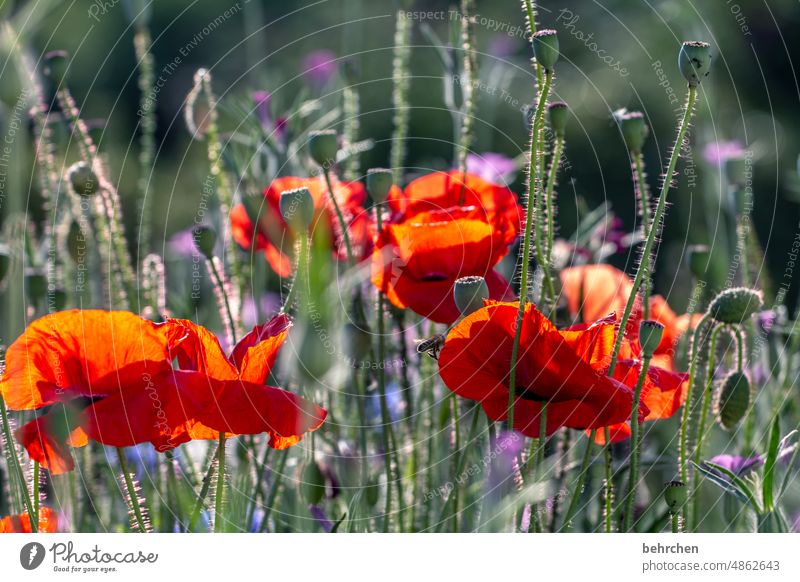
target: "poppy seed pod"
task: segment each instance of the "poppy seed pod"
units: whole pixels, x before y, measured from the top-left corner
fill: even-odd
[[[729,324],[736,325],[741,324],[752,316],[756,312],[760,310],[763,304],[763,300],[760,292],[746,288],[732,288],[724,291],[717,295],[709,305],[708,312],[716,321]]]
[[[384,203],[387,199],[393,185],[393,174],[391,170],[383,168],[374,168],[367,171],[366,182],[367,191],[375,203]]]
[[[69,54],[65,51],[59,50],[50,52],[45,55],[45,67],[44,71],[46,75],[51,81],[55,88],[59,88],[65,83],[67,76],[69,64]]]
[[[484,278],[480,276],[468,276],[457,279],[454,285],[453,292],[455,302],[461,314],[465,317],[476,311],[484,306],[484,299],[489,299],[490,296],[488,287]]]
[[[626,112],[616,118],[618,122],[626,145],[629,151],[633,153],[641,153],[645,141],[649,134],[649,128],[645,122],[644,114],[640,112]]]
[[[696,279],[701,280],[705,278],[707,269],[708,269],[710,257],[710,248],[706,245],[693,245],[688,248],[687,257],[687,261],[689,269],[692,274]]]
[[[564,137],[569,116],[569,112],[568,105],[562,101],[550,103],[548,106],[548,113],[551,127],[556,136],[560,137]]]
[[[556,31],[551,29],[543,29],[534,34],[533,41],[533,46],[536,62],[540,64],[546,71],[552,72],[559,57],[559,44]]]
[[[74,164],[68,169],[68,177],[74,192],[80,196],[88,197],[97,193],[99,189],[98,177],[90,165],[82,161]]]
[[[678,62],[680,71],[690,86],[697,86],[704,77],[708,76],[710,68],[711,58],[711,52],[709,43],[699,41],[688,41],[683,43],[679,53],[679,57]]]
[[[337,133],[333,130],[326,130],[324,131],[313,131],[309,133],[309,149],[312,159],[319,165],[326,168],[331,166],[336,160],[338,149],[338,138]]]
[[[286,223],[291,225],[298,230],[307,230],[313,221],[315,211],[313,199],[308,188],[303,187],[285,191],[281,193],[279,203],[281,214]]]
[[[681,481],[675,480],[666,484],[664,491],[664,499],[671,514],[678,513],[688,500],[688,491],[686,485]]]
[[[664,326],[658,322],[650,320],[644,320],[640,323],[639,340],[642,351],[645,356],[651,357],[661,342]]]
[[[82,262],[86,256],[86,238],[78,222],[73,220],[70,224],[67,232],[66,241],[67,250],[72,260],[77,264]]]
[[[195,227],[193,233],[194,243],[197,248],[209,261],[214,255],[214,250],[217,240],[217,234],[214,229],[207,225],[200,225]]]
[[[313,460],[306,464],[301,473],[301,481],[300,485],[302,494],[304,498],[309,504],[314,505],[318,504],[323,498],[325,494],[325,478],[320,466]]]
[[[10,255],[7,248],[3,247],[0,247],[0,285],[3,282],[8,272],[10,267],[11,261]]]
[[[749,380],[743,372],[734,371],[725,378],[720,386],[715,403],[715,411],[719,424],[728,431],[734,429],[744,417],[750,405],[751,389]]]

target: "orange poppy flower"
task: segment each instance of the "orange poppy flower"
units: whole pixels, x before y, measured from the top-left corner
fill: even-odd
[[[26,512],[21,514],[7,516],[0,519],[0,533],[32,533],[31,520],[29,514]],[[39,516],[38,533],[56,533],[58,530],[58,516],[56,512],[49,507],[43,506],[39,508]]]
[[[516,236],[515,227],[501,216],[493,224],[484,220],[482,211],[475,207],[454,207],[447,210],[421,212],[400,223],[387,225],[380,234],[372,260],[372,282],[397,308],[409,308],[421,315],[439,323],[453,323],[460,315],[452,296],[454,283],[458,278],[468,276],[484,276],[493,299],[506,299],[512,296],[508,282],[493,269],[508,252],[507,243]]]
[[[324,176],[312,178],[284,177],[275,180],[264,190],[265,206],[261,211],[257,227],[253,224],[243,204],[238,204],[231,210],[231,222],[232,234],[237,243],[249,251],[255,244],[255,249],[263,251],[267,261],[275,272],[282,277],[291,276],[295,236],[281,215],[279,203],[281,192],[302,187],[308,188],[317,210],[317,216],[314,223],[322,219],[324,227],[333,234],[332,248],[338,260],[346,260],[347,254],[339,224],[331,204]],[[356,259],[363,260],[371,254],[374,230],[370,213],[363,208],[366,197],[365,187],[360,182],[342,182],[332,176],[333,189],[338,203],[348,225],[348,232]]]
[[[474,206],[482,211],[484,219],[492,224],[498,216],[505,217],[506,221],[514,226],[514,237],[519,233],[524,212],[518,203],[516,195],[509,189],[503,186],[486,181],[475,175],[454,170],[449,172],[435,172],[416,179],[409,183],[404,190],[394,189],[389,193],[388,204],[394,216],[393,221],[400,222],[420,213],[442,210],[458,206]]]
[[[216,439],[220,431],[237,434],[267,432],[273,447],[284,448],[298,442],[305,432],[319,428],[327,412],[288,392],[263,385],[291,324],[285,314],[257,327],[237,345],[228,361],[215,337],[203,327],[178,319],[157,325],[127,312],[71,311],[50,315],[33,322],[7,352],[7,368],[0,385],[0,390],[11,410],[49,408],[46,412],[18,429],[15,436],[32,458],[56,475],[74,469],[70,448],[86,445],[89,439],[119,448],[149,441],[161,452],[193,439]],[[177,359],[188,371],[172,369],[172,359]]]
[[[655,420],[669,418],[683,405],[688,387],[688,376],[674,371],[673,357],[675,344],[689,322],[689,317],[677,317],[662,296],[655,295],[650,298],[650,318],[664,326],[661,342],[656,350],[643,386],[641,398],[650,411],[643,420]],[[562,287],[570,312],[574,316],[579,314],[583,321],[604,317],[606,324],[612,326],[616,324],[624,311],[633,283],[626,274],[609,265],[599,264],[567,268],[561,273]],[[635,304],[628,322],[626,335],[615,371],[614,377],[634,390],[641,368],[641,349],[639,343],[639,328],[642,318],[641,301]],[[630,423],[624,422],[609,427],[611,442],[619,442],[631,437]],[[604,433],[598,433],[595,441],[601,444],[605,441]],[[606,350],[605,356],[610,360],[613,346]],[[584,326],[573,326],[578,329]]]
[[[514,407],[514,429],[530,437],[539,437],[539,420],[543,405],[547,403],[546,434],[551,434],[559,428],[593,429],[624,421],[630,414],[633,396],[629,387],[595,369],[606,352],[602,346],[614,345],[614,326],[599,326],[586,330],[561,333],[533,304],[527,304],[523,320],[516,375],[516,399]],[[494,421],[506,420],[509,395],[509,371],[519,303],[486,302],[485,306],[458,323],[449,333],[439,359],[440,375],[450,390],[463,397],[480,402],[488,417]],[[648,413],[642,405],[641,415]]]
[[[143,389],[125,392],[92,405],[87,410],[86,430],[90,438],[117,447],[149,442],[161,451],[167,450],[187,441],[217,439],[221,431],[232,435],[267,433],[270,447],[281,449],[291,446],[300,441],[304,433],[318,429],[324,421],[327,414],[325,410],[288,391],[264,385],[291,326],[288,316],[281,314],[266,324],[257,326],[234,347],[230,357],[226,356],[216,336],[203,327],[187,320],[169,320],[164,325],[170,340],[170,353],[176,358],[181,369],[151,380]],[[137,422],[126,422],[127,417]]]

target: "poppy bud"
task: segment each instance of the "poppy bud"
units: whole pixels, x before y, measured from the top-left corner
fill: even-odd
[[[368,482],[365,488],[365,499],[368,506],[373,507],[378,502],[380,491],[379,485],[375,477],[370,477]]]
[[[696,279],[701,280],[705,278],[710,259],[710,250],[708,246],[704,245],[693,245],[688,248],[687,259],[689,270]]]
[[[0,284],[2,284],[8,272],[10,267],[11,261],[10,255],[8,249],[4,246],[0,246]]]
[[[549,103],[548,108],[549,118],[551,127],[556,136],[560,137],[564,137],[569,116],[569,112],[568,105],[562,101]]]
[[[292,225],[293,228],[303,231],[307,230],[313,221],[315,211],[313,199],[308,188],[303,187],[295,189],[288,190],[281,193],[279,205],[281,213],[286,223]]]
[[[741,324],[752,316],[756,312],[760,310],[763,304],[763,300],[760,292],[746,288],[732,288],[724,291],[717,295],[709,305],[708,312],[716,321],[729,324],[736,325]]]
[[[29,268],[25,270],[25,281],[28,297],[31,303],[35,305],[39,303],[44,298],[47,291],[47,279],[43,270],[35,268]]]
[[[301,481],[300,486],[302,494],[307,503],[314,505],[318,504],[323,498],[325,494],[325,478],[320,466],[313,460],[306,464],[301,473]]]
[[[655,321],[649,320],[644,320],[640,323],[639,336],[639,342],[644,356],[651,357],[660,344],[664,329],[663,325]]]
[[[384,203],[387,199],[393,185],[393,175],[391,170],[382,168],[374,168],[367,171],[366,182],[366,186],[369,193],[375,203]]]
[[[66,245],[69,255],[76,264],[81,263],[86,255],[86,238],[78,222],[74,220],[70,223],[66,238]]]
[[[710,68],[711,58],[710,44],[699,41],[688,41],[683,43],[679,53],[679,57],[678,62],[680,71],[690,86],[697,86],[704,77],[708,76]]]
[[[681,481],[675,480],[666,484],[664,492],[664,499],[671,514],[678,513],[688,500],[688,491],[686,485]]]
[[[214,254],[214,250],[217,240],[217,234],[214,229],[207,225],[199,225],[194,228],[193,235],[194,243],[198,250],[209,260],[213,258]]]
[[[88,197],[97,193],[99,189],[98,177],[90,165],[82,161],[74,164],[68,169],[68,174],[69,180],[74,192],[80,196]]]
[[[748,168],[747,158],[744,156],[734,156],[726,160],[725,165],[726,175],[729,182],[734,185],[739,186],[743,186],[745,183],[747,178]]]
[[[456,305],[463,316],[466,317],[484,306],[484,299],[489,299],[489,292],[488,287],[484,278],[479,276],[467,276],[456,280],[453,291]]]
[[[337,133],[333,130],[326,130],[324,131],[313,131],[309,133],[309,149],[312,159],[319,165],[323,167],[329,167],[335,162],[338,151],[338,138]]]
[[[50,52],[45,55],[45,67],[44,72],[51,81],[56,89],[60,87],[65,83],[69,65],[69,54],[65,51],[58,50]]]
[[[552,72],[559,57],[559,44],[556,31],[551,29],[544,29],[537,32],[533,38],[533,48],[536,61],[547,71]]]
[[[649,134],[649,128],[645,122],[644,114],[638,112],[625,112],[617,117],[618,122],[626,145],[629,151],[633,153],[641,153],[645,141]]]
[[[720,386],[715,405],[715,410],[720,426],[728,430],[734,429],[746,414],[750,403],[750,381],[743,372],[734,371],[725,378]]]

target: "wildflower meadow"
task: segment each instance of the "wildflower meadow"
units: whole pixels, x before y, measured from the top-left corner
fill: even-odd
[[[791,65],[800,19],[797,2],[602,1],[366,0],[167,2],[163,0],[84,1],[19,0],[0,3],[0,532],[21,533],[780,533],[800,530],[797,286],[800,248],[797,77]]]

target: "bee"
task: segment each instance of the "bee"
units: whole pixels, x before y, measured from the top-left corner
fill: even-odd
[[[434,359],[438,360],[440,352],[443,347],[445,342],[446,334],[438,334],[430,338],[419,340],[415,340],[417,353],[426,354]]]

